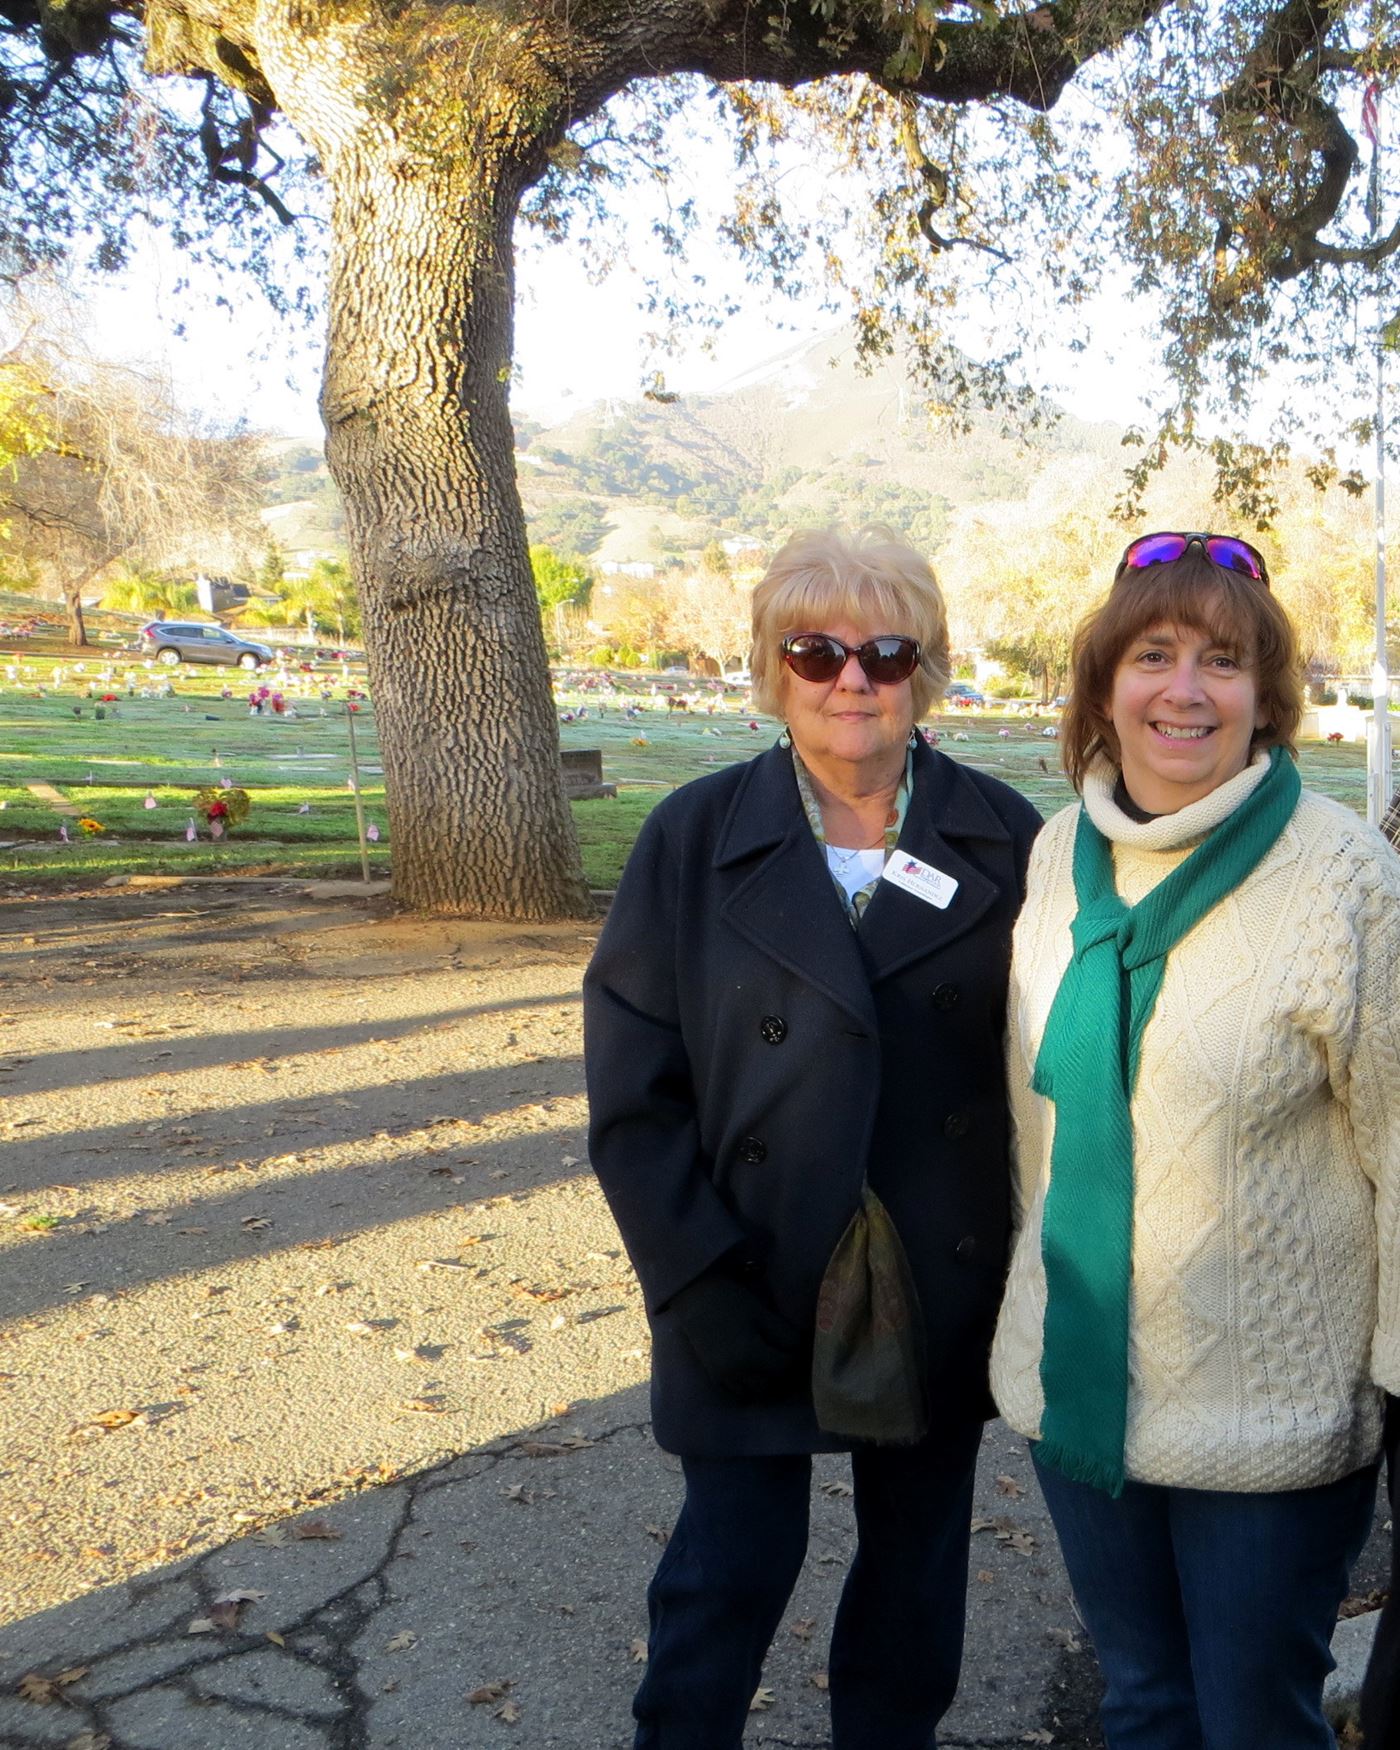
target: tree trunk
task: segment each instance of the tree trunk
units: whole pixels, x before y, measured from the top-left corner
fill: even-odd
[[[524,919],[582,915],[589,906],[572,818],[563,794],[557,721],[516,480],[507,394],[512,349],[513,225],[520,190],[508,167],[452,155],[427,163],[378,140],[341,153],[331,172],[335,210],[328,355],[322,402],[329,466],[343,494],[385,777],[395,899],[414,910]]]
[[[85,648],[89,646],[80,591],[91,579],[90,574],[74,582],[64,582],[63,591],[68,620],[68,643],[70,647]]]

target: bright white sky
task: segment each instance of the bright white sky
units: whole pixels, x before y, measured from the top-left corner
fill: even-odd
[[[683,393],[713,391],[797,342],[839,325],[841,318],[816,306],[789,306],[761,289],[745,289],[740,313],[714,341],[713,351],[659,361],[645,357],[637,278],[623,265],[599,286],[591,283],[572,244],[543,245],[526,232],[519,255],[514,406],[521,412],[552,422],[603,396],[635,398],[649,369],[663,364],[668,386]],[[235,281],[219,286],[205,275],[192,295],[179,289],[182,265],[167,241],[152,235],[137,251],[134,268],[120,281],[105,280],[90,298],[91,344],[99,354],[165,363],[183,399],[225,425],[241,418],[256,429],[320,440],[317,402],[323,333],[279,324],[261,297]],[[1040,341],[1032,385],[1079,417],[1128,425],[1151,420],[1138,389],[1157,390],[1162,375],[1155,359],[1160,329],[1150,305],[1134,305],[1115,287],[1107,286],[1090,323],[1096,344],[1085,354],[1074,355],[1050,332],[1021,339]],[[691,117],[671,196],[693,200],[716,221],[715,188],[727,186],[729,157],[705,139],[701,113]],[[993,344],[979,344],[978,326],[1028,320],[1019,305],[1010,316],[984,304],[972,307],[956,338],[970,356],[988,356]],[[623,210],[622,262],[654,249],[642,197],[634,190]],[[798,155],[783,173],[792,191],[816,204],[826,170]],[[686,268],[732,286],[736,270],[701,241]],[[1262,387],[1250,435],[1267,437],[1270,412],[1289,392],[1278,378]],[[696,239],[715,227],[702,218]],[[233,309],[218,307],[221,291]]]
[[[221,285],[206,276],[193,292],[179,290],[180,265],[167,242],[152,235],[137,251],[131,272],[95,285],[86,298],[90,345],[99,355],[164,363],[185,401],[225,425],[241,417],[255,428],[320,440],[317,404],[323,334],[280,323],[260,296],[232,280]],[[567,244],[522,249],[518,278],[516,383],[512,403],[521,411],[552,423],[600,397],[636,398],[646,370],[637,278],[623,266],[595,286]],[[1079,417],[1130,423],[1144,412],[1123,385],[1152,380],[1148,314],[1108,297],[1098,327],[1114,344],[1077,358],[1051,344],[1041,362],[1041,387]],[[816,306],[777,305],[760,291],[749,291],[740,314],[712,341],[714,350],[662,361],[669,387],[684,393],[714,391],[783,349],[841,323],[841,317]],[[971,321],[964,340],[969,352],[977,351],[976,324]],[[231,312],[216,303],[220,291],[233,305]]]

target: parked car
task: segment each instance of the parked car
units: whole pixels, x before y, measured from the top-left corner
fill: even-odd
[[[953,681],[948,684],[944,697],[944,704],[957,708],[985,708],[986,701],[984,695],[968,683],[959,681]]]
[[[204,662],[253,670],[274,660],[271,647],[238,636],[217,625],[208,623],[155,621],[142,628],[138,636],[137,647],[139,653],[169,665],[185,662]]]

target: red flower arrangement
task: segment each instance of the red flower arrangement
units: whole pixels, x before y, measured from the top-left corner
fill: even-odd
[[[220,835],[223,830],[237,825],[247,818],[251,808],[251,801],[246,790],[239,788],[222,789],[210,786],[198,791],[194,803],[195,810],[212,829],[217,825]]]

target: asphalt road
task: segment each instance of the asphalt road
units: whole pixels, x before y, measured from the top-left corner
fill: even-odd
[[[4,899],[0,916],[0,1746],[86,1750],[443,1750],[515,1743],[536,1750],[624,1750],[645,1625],[643,1589],[678,1506],[677,1467],[651,1445],[646,1422],[646,1336],[638,1292],[585,1157],[578,985],[595,930],[402,921],[375,902],[307,898],[295,887],[202,884],[173,890]],[[942,1738],[952,1750],[1035,1744],[1093,1747],[1097,1684],[1021,1441],[994,1424],[983,1447],[964,1688]],[[816,1750],[826,1744],[825,1642],[853,1538],[845,1464],[820,1460],[807,1568],[773,1652],[745,1743]],[[1379,1578],[1379,1544],[1358,1583]]]

